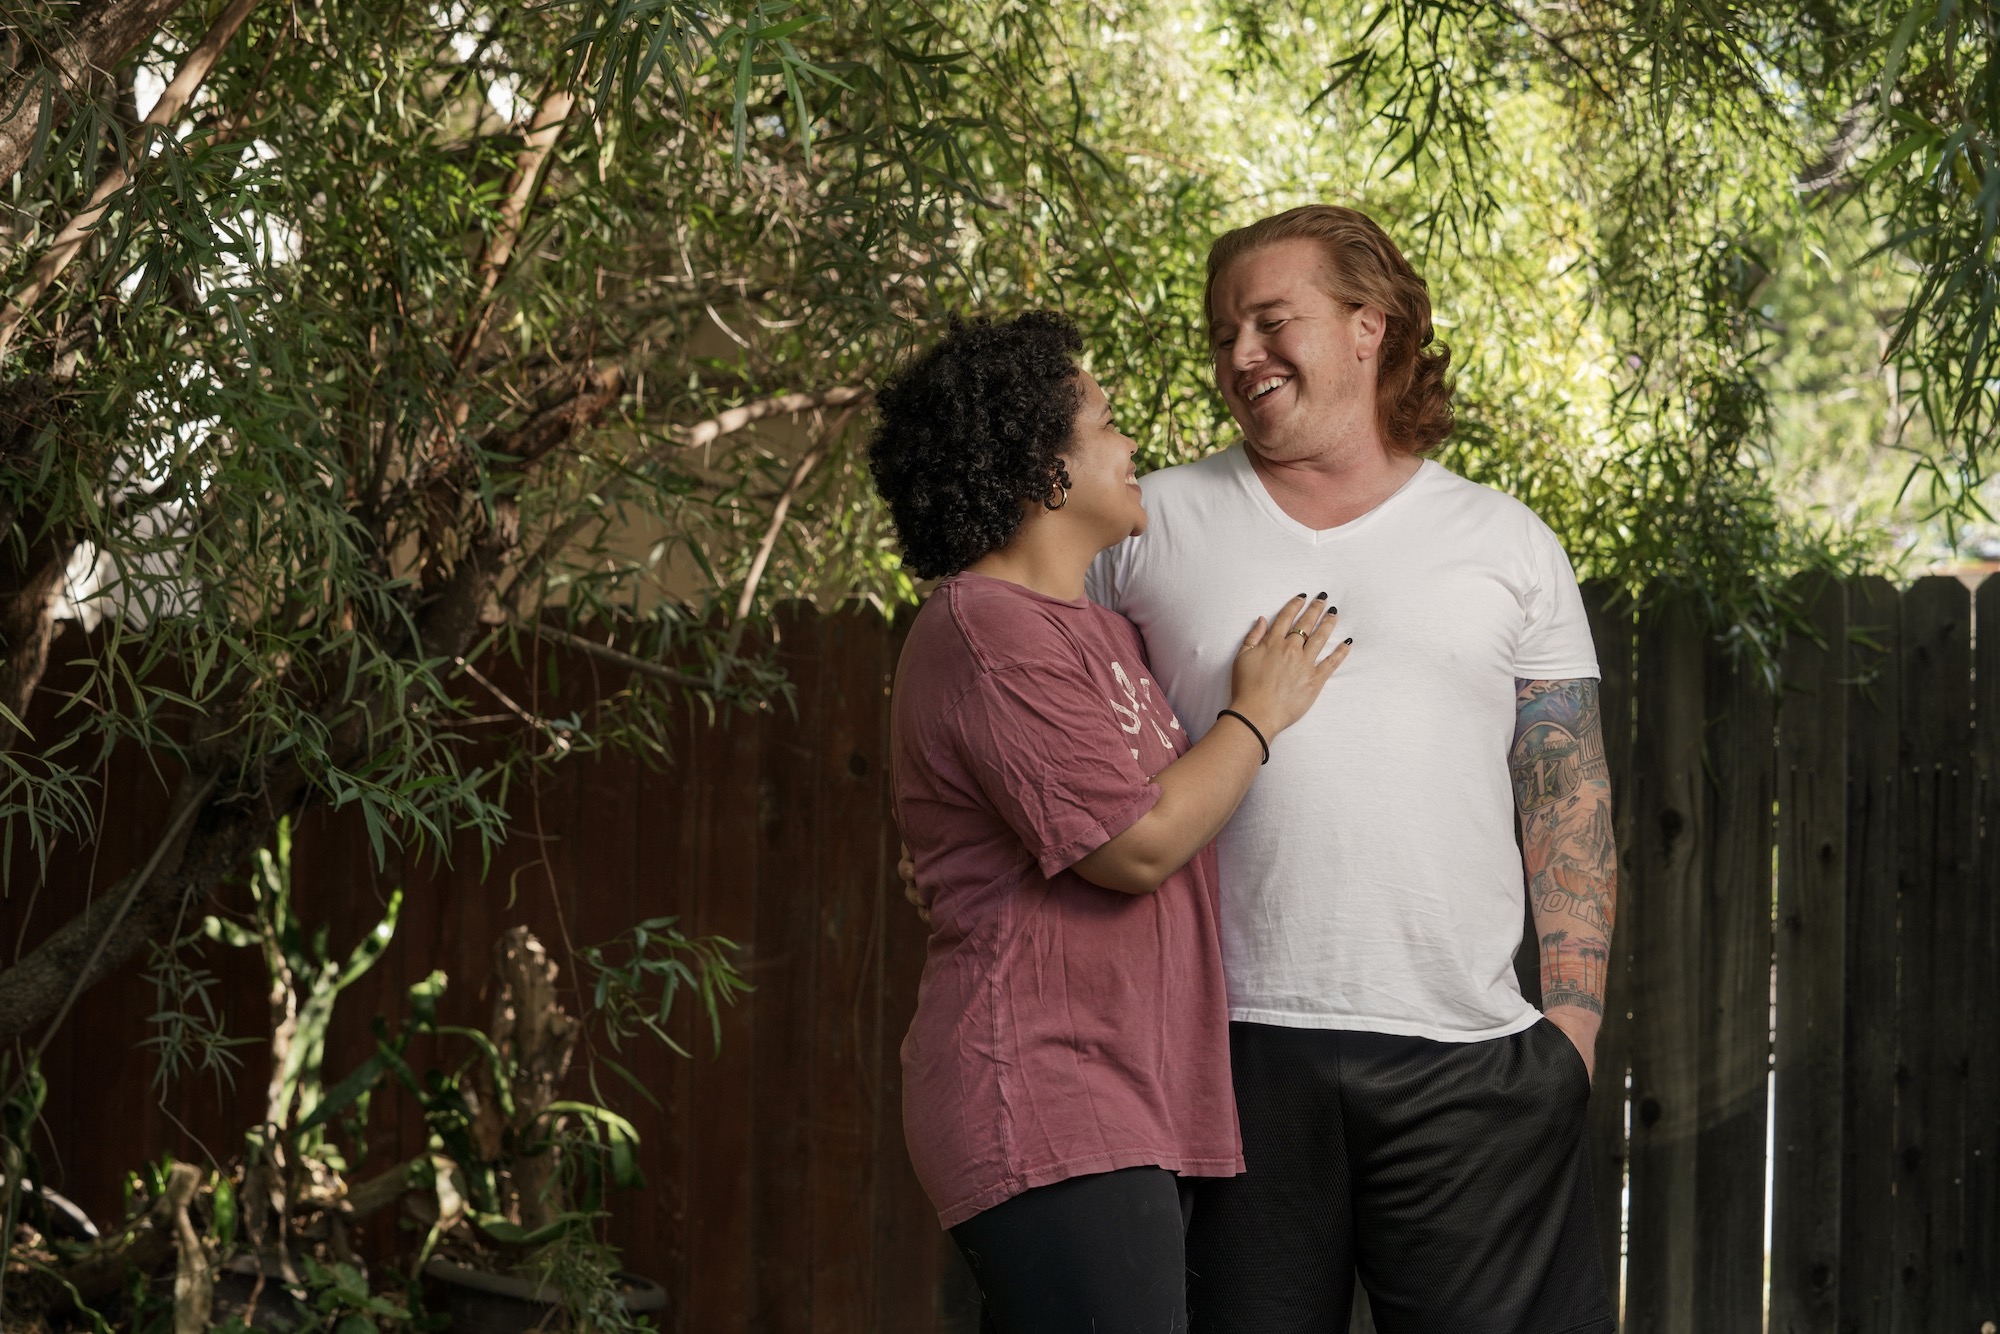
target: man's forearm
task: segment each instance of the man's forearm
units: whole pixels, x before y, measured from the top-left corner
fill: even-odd
[[[1510,760],[1521,827],[1524,866],[1539,946],[1544,1010],[1564,1008],[1601,1017],[1615,914],[1616,852],[1608,768],[1605,759],[1597,681],[1518,681],[1516,733]]]

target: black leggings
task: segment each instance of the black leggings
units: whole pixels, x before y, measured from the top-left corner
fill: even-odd
[[[1189,1194],[1175,1175],[1160,1167],[1139,1167],[1070,1179],[1026,1191],[950,1229],[984,1296],[984,1329],[991,1334],[1182,1334],[1187,1328],[1184,1242]]]

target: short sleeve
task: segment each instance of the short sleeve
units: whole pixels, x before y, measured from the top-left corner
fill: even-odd
[[[1079,665],[1039,660],[985,673],[954,711],[954,729],[963,764],[992,805],[1033,854],[1044,876],[1052,877],[1126,830],[1156,804],[1161,794],[1140,767],[1106,695]]]
[[[1538,519],[1531,519],[1529,538],[1531,557],[1531,578],[1526,601],[1526,622],[1517,647],[1514,674],[1520,680],[1564,680],[1600,677],[1600,671],[1578,582],[1571,564],[1555,535]]]

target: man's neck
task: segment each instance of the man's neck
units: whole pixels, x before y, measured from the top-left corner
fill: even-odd
[[[1372,440],[1365,445],[1297,460],[1270,461],[1246,442],[1246,452],[1259,479],[1280,510],[1298,522],[1317,531],[1337,527],[1365,515],[1398,491],[1420,468],[1423,460],[1413,455],[1392,452]]]

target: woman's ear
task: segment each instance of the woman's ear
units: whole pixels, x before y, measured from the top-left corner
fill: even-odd
[[[1064,459],[1057,458],[1051,473],[1049,490],[1043,498],[1041,504],[1044,509],[1053,512],[1061,509],[1067,504],[1072,484]]]

